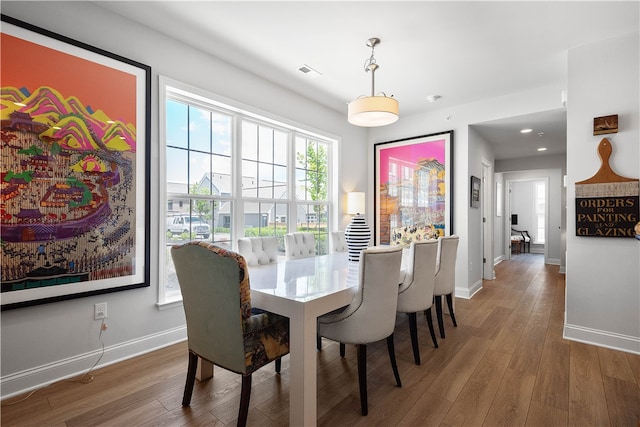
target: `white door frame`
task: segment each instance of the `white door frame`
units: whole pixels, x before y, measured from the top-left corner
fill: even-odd
[[[493,208],[494,204],[493,167],[493,163],[483,158],[482,161],[482,194],[483,194],[481,206],[482,227],[481,246],[483,249],[483,272],[482,276],[484,280],[495,280],[495,274],[493,262],[494,258],[493,251],[494,242],[493,235],[493,217],[494,213]]]
[[[549,252],[549,217],[550,213],[549,204],[549,192],[550,178],[547,176],[541,176],[536,178],[514,179],[505,180],[504,186],[505,190],[505,213],[507,217],[504,222],[505,230],[504,238],[505,246],[505,250],[504,259],[507,260],[511,259],[511,243],[510,239],[511,233],[511,202],[512,182],[526,182],[545,181],[545,233],[544,256],[544,260],[545,264],[548,264]]]

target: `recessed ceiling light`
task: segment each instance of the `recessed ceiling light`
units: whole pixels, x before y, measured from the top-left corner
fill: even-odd
[[[532,132],[532,129],[528,128],[524,128],[526,129],[523,129],[519,132],[524,134]]]
[[[430,103],[432,103],[437,101],[443,97],[439,95],[430,95],[425,99]]]
[[[537,149],[537,151],[542,152],[542,151],[546,151],[548,149],[545,147],[541,147]]]

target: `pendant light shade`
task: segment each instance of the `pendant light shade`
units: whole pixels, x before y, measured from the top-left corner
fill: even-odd
[[[399,102],[393,98],[384,96],[371,96],[359,98],[349,103],[348,110],[348,122],[356,126],[369,127],[383,126],[396,122],[399,117]]]
[[[375,71],[379,68],[374,57],[374,50],[376,45],[380,43],[379,38],[370,38],[366,44],[372,49],[371,56],[365,62],[364,70],[367,72],[371,71],[372,78],[371,83],[371,96],[361,96],[349,103],[348,108],[348,122],[356,126],[369,127],[384,126],[396,122],[399,117],[399,102],[392,97],[387,96],[382,92],[376,96],[375,91]]]

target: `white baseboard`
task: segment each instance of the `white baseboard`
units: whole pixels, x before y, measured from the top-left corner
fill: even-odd
[[[456,287],[454,293],[456,298],[471,299],[475,293],[482,289],[482,279],[473,284],[470,288],[466,288]]]
[[[562,264],[559,269],[559,273],[562,274],[566,274],[566,266],[562,266]]]
[[[0,378],[0,394],[3,399],[37,389],[58,381],[80,375],[89,370],[100,356],[102,348],[100,349],[9,375]],[[160,332],[133,340],[104,348],[104,354],[95,369],[100,368],[146,353],[186,340],[186,325]]]
[[[498,264],[504,260],[504,256],[502,255],[499,256],[495,258],[494,259],[494,267]]]
[[[560,265],[560,259],[553,259],[549,258],[547,264],[554,265]]]
[[[622,351],[640,355],[640,338],[636,337],[613,333],[584,327],[576,325],[565,324],[563,335],[565,339]]]

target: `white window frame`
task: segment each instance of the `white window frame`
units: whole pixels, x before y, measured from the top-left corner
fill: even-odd
[[[534,186],[533,190],[533,220],[535,233],[532,244],[545,244],[545,237],[548,225],[548,221],[546,213],[548,200],[547,199],[548,186],[546,181],[534,181],[533,186]],[[543,205],[541,210],[539,204],[540,197],[539,190],[539,186],[542,186],[542,201]],[[544,219],[544,225],[542,229],[540,233],[539,218],[541,214]]]
[[[164,218],[167,210],[166,161],[166,101],[169,93],[181,94],[190,105],[200,105],[206,108],[234,115],[233,123],[235,139],[232,143],[232,196],[215,196],[232,202],[232,248],[237,251],[237,239],[244,236],[244,202],[271,202],[273,199],[242,198],[241,180],[238,176],[242,169],[241,130],[240,116],[248,118],[255,122],[286,130],[289,134],[288,148],[289,156],[288,174],[289,178],[289,197],[286,201],[289,205],[287,216],[289,233],[297,230],[297,206],[319,204],[327,207],[327,235],[333,228],[333,223],[339,223],[340,217],[338,210],[338,187],[339,159],[337,146],[341,142],[339,137],[294,122],[220,96],[199,88],[159,75],[159,208],[158,289],[158,308],[163,309],[181,305],[182,301],[181,295],[166,295],[166,275],[164,270],[166,261],[166,226]],[[327,174],[327,201],[296,200],[295,195],[295,148],[293,143],[296,135],[321,141],[327,144],[328,169]]]

